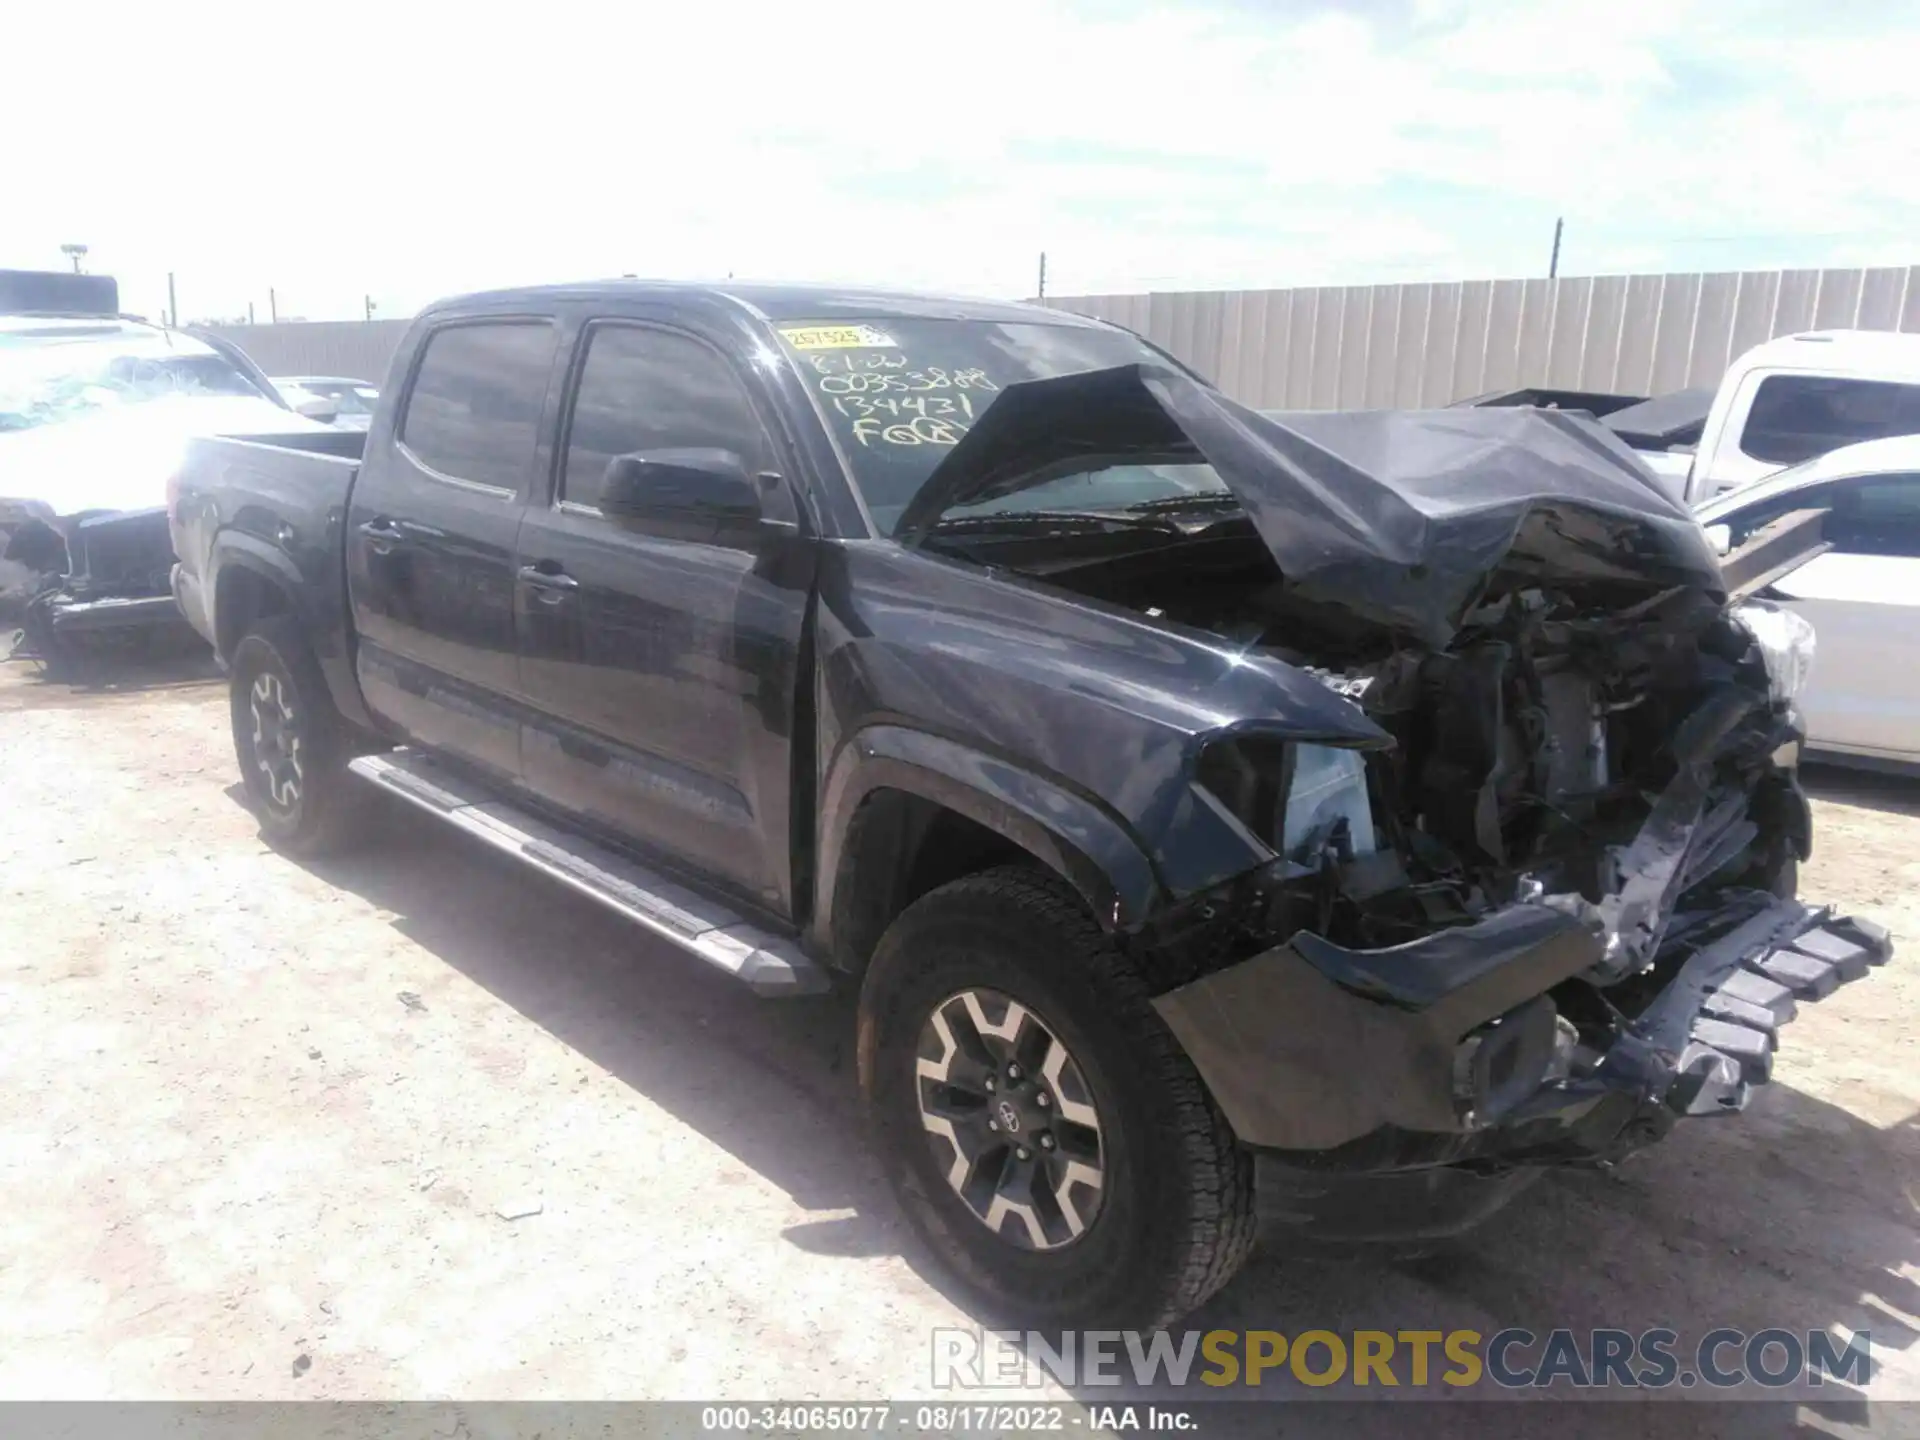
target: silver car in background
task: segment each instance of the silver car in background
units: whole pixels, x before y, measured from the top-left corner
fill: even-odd
[[[324,420],[340,429],[365,432],[370,425],[379,391],[377,386],[367,381],[344,377],[314,376],[273,377],[273,383],[290,405],[301,414]]]

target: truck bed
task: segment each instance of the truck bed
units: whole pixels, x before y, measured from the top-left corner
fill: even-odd
[[[339,529],[366,439],[364,432],[329,431],[250,439],[208,438],[190,441],[175,487],[172,508],[175,551],[174,596],[190,623],[222,654],[236,637],[216,633],[213,600],[223,572],[234,565],[289,584],[312,612],[305,616],[318,638],[342,633],[346,602]]]

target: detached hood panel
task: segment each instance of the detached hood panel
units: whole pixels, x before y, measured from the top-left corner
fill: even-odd
[[[1682,584],[1724,596],[1718,561],[1698,524],[1621,442],[1593,423],[1561,412],[1522,409],[1338,412],[1268,415],[1249,409],[1171,368],[1135,365],[1008,386],[929,478],[896,527],[896,538],[909,545],[922,541],[947,509],[1019,492],[1078,460],[1107,464],[1190,455],[1212,465],[1272,552],[1290,591],[1438,648],[1448,643],[1496,570],[1552,583],[1615,582],[1652,591]]]

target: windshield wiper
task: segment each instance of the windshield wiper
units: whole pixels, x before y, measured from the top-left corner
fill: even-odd
[[[947,517],[933,527],[934,533],[949,533],[960,530],[1048,528],[1090,531],[1108,530],[1139,531],[1180,534],[1179,527],[1168,520],[1145,514],[1132,513],[1138,506],[1121,511],[1100,511],[1010,510],[978,515]]]
[[[1230,490],[1185,493],[1137,503],[1126,507],[1129,512],[1149,515],[1204,510],[1238,511],[1242,508],[1238,499]]]

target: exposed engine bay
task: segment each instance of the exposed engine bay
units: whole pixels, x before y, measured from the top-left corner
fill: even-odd
[[[1676,1117],[1736,1111],[1769,1075],[1777,1031],[1800,999],[1816,999],[1888,958],[1885,931],[1800,904],[1793,891],[1810,843],[1809,811],[1793,773],[1802,732],[1792,702],[1812,655],[1812,629],[1786,610],[1728,597],[1728,584],[1698,525],[1609,437],[1570,416],[1398,413],[1263,417],[1175,376],[1135,368],[1031,383],[995,430],[999,402],[928,482],[939,495],[902,521],[924,543],[1078,594],[1313,677],[1372,722],[1340,733],[1246,715],[1199,739],[1193,784],[1270,859],[1163,907],[1131,941],[1157,967],[1159,1008],[1242,1138],[1286,1169],[1464,1167],[1475,1173],[1610,1159],[1660,1136]],[[1106,523],[994,500],[1055,487],[1066,471],[1186,464],[1182,494],[1133,505]],[[1332,1192],[1276,1183],[1309,1211]],[[940,505],[969,510],[942,529]]]
[[[1284,861],[1266,880],[1296,906],[1302,871],[1312,872],[1314,912],[1291,922],[1355,948],[1389,947],[1523,899],[1558,905],[1616,937],[1604,978],[1618,981],[1649,963],[1677,905],[1695,889],[1744,886],[1774,891],[1808,843],[1806,810],[1790,774],[1773,757],[1797,739],[1796,721],[1743,614],[1696,590],[1671,589],[1614,609],[1605,598],[1518,582],[1470,609],[1446,650],[1327,635],[1309,650],[1299,644],[1315,619],[1283,595],[1264,549],[1223,525],[1193,545],[1050,572],[1050,582],[1124,604],[1152,617],[1208,630],[1240,648],[1262,650],[1308,670],[1379,723],[1395,744],[1366,753],[1248,739],[1209,747],[1201,780]]]
[[[1206,746],[1197,781],[1274,854],[1271,863],[1168,908],[1136,939],[1161,965],[1164,1010],[1242,1134],[1258,1143],[1360,1165],[1516,1166],[1608,1160],[1659,1137],[1678,1115],[1735,1111],[1769,1074],[1777,1030],[1794,1005],[1886,958],[1885,934],[1851,921],[1828,923],[1793,900],[1796,870],[1810,843],[1809,812],[1792,770],[1800,730],[1790,695],[1812,637],[1791,613],[1679,586],[1625,601],[1611,586],[1556,587],[1498,572],[1442,650],[1357,629],[1290,596],[1242,521],[1219,520],[1193,539],[1110,558],[1038,561],[1048,583],[1130,608],[1157,622],[1207,630],[1242,653],[1263,652],[1304,669],[1376,721],[1392,743],[1365,750],[1244,733]],[[1309,1112],[1273,1105],[1273,1031],[1254,1056],[1209,1054],[1221,1033],[1238,1043],[1258,1029],[1217,1018],[1284,1008],[1326,1041],[1326,1054],[1305,1045],[1298,1080],[1344,1071],[1357,1045],[1376,1069],[1373,1085]],[[1333,985],[1277,974],[1276,954],[1310,961]],[[1402,1011],[1384,1026],[1356,1010],[1355,994]],[[1338,1230],[1344,1202],[1329,1200],[1315,1227]],[[1239,1094],[1234,1077],[1265,1076]],[[1825,959],[1793,948],[1826,945]]]
[[[1330,749],[1309,735],[1263,734],[1256,721],[1205,748],[1197,780],[1279,858],[1260,882],[1289,913],[1256,924],[1265,937],[1304,928],[1339,944],[1381,949],[1527,901],[1556,907],[1581,920],[1605,946],[1591,979],[1611,984],[1648,969],[1691,894],[1733,886],[1776,892],[1808,845],[1807,807],[1774,754],[1799,736],[1779,670],[1805,664],[1786,652],[1812,639],[1775,634],[1793,619],[1773,611],[1757,635],[1747,607],[1729,608],[1722,573],[1697,524],[1613,438],[1577,418],[1544,412],[1358,412],[1262,416],[1172,373],[1131,366],[1015,386],[943,461],[901,523],[907,535],[1304,669],[1364,712],[1381,734],[1372,750]],[[1111,473],[1185,463],[1188,492],[1132,508],[1106,528],[990,502],[1057,488],[1062,472]],[[957,505],[973,509],[943,532],[939,517]]]

